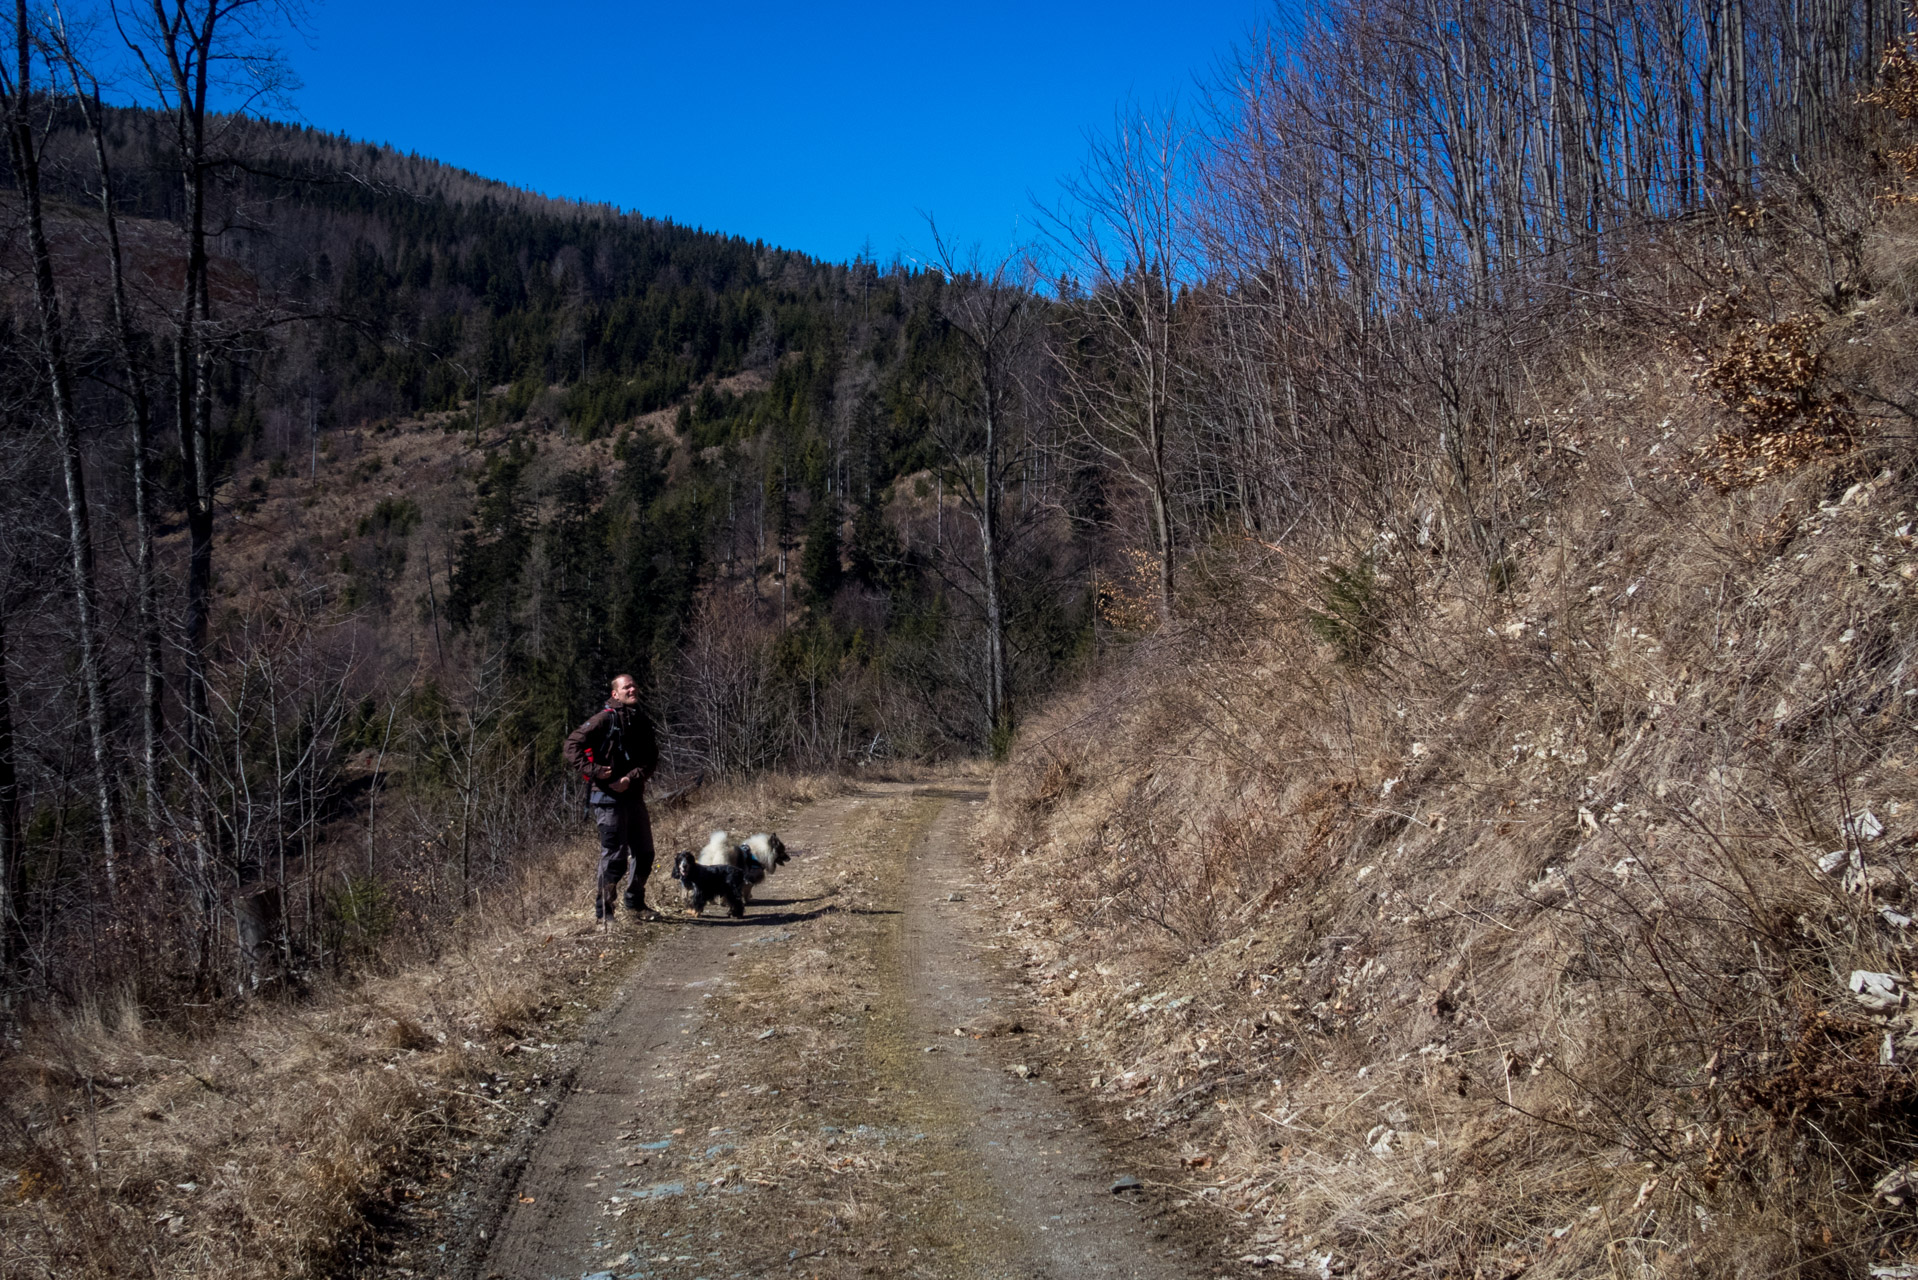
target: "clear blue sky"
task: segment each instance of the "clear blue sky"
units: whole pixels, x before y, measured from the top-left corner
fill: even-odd
[[[1109,128],[1123,100],[1193,100],[1192,85],[1270,12],[1270,0],[1189,0],[1177,6],[1128,0],[1043,0],[932,6],[865,3],[705,5],[568,0],[534,6],[486,0],[318,0],[288,51],[303,85],[293,98],[298,118],[317,127],[410,150],[547,194],[610,202],[637,212],[764,240],[834,260],[851,259],[868,239],[879,260],[927,253],[926,212],[958,243],[995,252],[1032,227],[1030,196],[1049,202],[1083,157],[1087,132]]]

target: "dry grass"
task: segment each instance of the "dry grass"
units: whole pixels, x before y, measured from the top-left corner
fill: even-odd
[[[260,1002],[236,1016],[163,1024],[114,999],[27,1026],[0,1066],[0,1276],[245,1276],[326,1274],[347,1265],[371,1238],[373,1222],[499,1139],[525,1104],[518,1091],[546,1080],[541,1041],[555,1040],[644,947],[645,931],[600,932],[587,917],[594,851],[585,838],[530,854],[515,881],[461,921],[436,959],[393,965],[389,972],[283,1003]],[[698,844],[712,826],[771,820],[780,810],[844,789],[840,779],[772,776],[735,787],[709,788],[654,820],[664,865],[672,848]],[[653,893],[662,895],[669,866],[656,867]]]
[[[1909,1015],[1869,1008],[1846,988],[1853,969],[1905,976],[1911,961],[1918,746],[1918,468],[1892,423],[1859,421],[1856,441],[1728,485],[1696,465],[1737,424],[1668,348],[1642,340],[1541,373],[1538,413],[1554,427],[1515,446],[1507,463],[1530,498],[1511,513],[1511,558],[1492,576],[1464,545],[1414,551],[1410,532],[1441,495],[1408,495],[1404,529],[1383,528],[1370,544],[1252,550],[1210,568],[1248,602],[1192,617],[1030,727],[995,785],[986,849],[1004,881],[1006,927],[1027,948],[1036,994],[1085,1041],[1095,1094],[1133,1129],[1159,1135],[1172,1180],[1259,1264],[1369,1275],[1863,1275],[1867,1264],[1918,1255],[1912,1207],[1873,1190],[1918,1154]],[[1375,555],[1383,632],[1366,662],[1344,663],[1309,628],[1323,570]],[[1869,302],[1844,320],[1821,379],[1900,386],[1913,327],[1907,310]]]

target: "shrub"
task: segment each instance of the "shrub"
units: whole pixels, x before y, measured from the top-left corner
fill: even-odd
[[[1321,572],[1317,585],[1321,609],[1308,611],[1307,622],[1314,633],[1334,649],[1342,663],[1358,666],[1369,657],[1384,632],[1383,611],[1375,565],[1370,555],[1363,555],[1350,568],[1334,563]]]

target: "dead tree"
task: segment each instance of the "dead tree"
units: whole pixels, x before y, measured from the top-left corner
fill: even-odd
[[[946,459],[943,474],[977,531],[977,565],[966,566],[984,619],[983,706],[989,739],[996,754],[1009,745],[1014,723],[1007,635],[1006,561],[1013,540],[1012,515],[1007,510],[1008,487],[1025,471],[1034,441],[1024,427],[1026,383],[1037,351],[1043,314],[1027,264],[1010,256],[990,264],[961,264],[934,227],[945,277],[934,298],[934,311],[947,334],[947,359],[937,364],[930,376],[939,406],[932,437]]]
[[[258,101],[276,97],[284,78],[280,56],[266,40],[269,29],[294,16],[289,4],[279,0],[132,0],[111,5],[117,30],[138,67],[151,103],[169,122],[174,162],[182,190],[185,263],[173,321],[172,357],[176,426],[183,460],[188,551],[184,628],[187,744],[192,824],[202,904],[211,926],[215,830],[213,751],[217,749],[209,705],[208,630],[210,622],[216,475],[213,439],[213,382],[216,341],[209,257],[208,196],[210,176],[225,162],[216,133],[222,121],[239,118]],[[209,92],[217,86],[242,93],[240,104],[216,117],[209,114]]]
[[[164,798],[159,769],[162,754],[164,675],[154,548],[153,493],[151,478],[152,401],[129,297],[110,160],[103,128],[103,113],[98,82],[79,55],[74,35],[56,6],[49,36],[72,82],[75,101],[83,116],[95,159],[106,258],[109,270],[113,333],[130,411],[130,452],[134,527],[135,585],[142,678],[142,781],[149,839],[160,831]]]
[[[40,357],[51,407],[66,497],[70,589],[75,603],[80,679],[86,709],[106,883],[110,895],[118,883],[114,796],[106,735],[107,704],[96,615],[96,576],[82,452],[61,306],[44,219],[39,162],[40,142],[33,119],[37,91],[33,81],[37,41],[25,0],[15,0],[12,67],[0,67],[0,118],[4,118],[9,153],[23,206],[35,308],[40,330]]]
[[[1080,435],[1145,492],[1151,515],[1151,539],[1158,558],[1158,612],[1167,621],[1173,612],[1177,547],[1173,464],[1170,455],[1180,376],[1182,325],[1189,308],[1180,307],[1178,291],[1190,281],[1195,262],[1182,221],[1186,201],[1182,130],[1171,111],[1152,118],[1139,114],[1122,118],[1111,137],[1095,145],[1079,180],[1068,188],[1068,206],[1052,218],[1052,235],[1085,290],[1061,308],[1061,326],[1052,350],[1062,372],[1066,408]]]

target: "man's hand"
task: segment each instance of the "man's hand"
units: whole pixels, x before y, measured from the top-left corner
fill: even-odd
[[[606,789],[614,793],[622,793],[628,788],[630,775],[612,780],[606,784]]]

